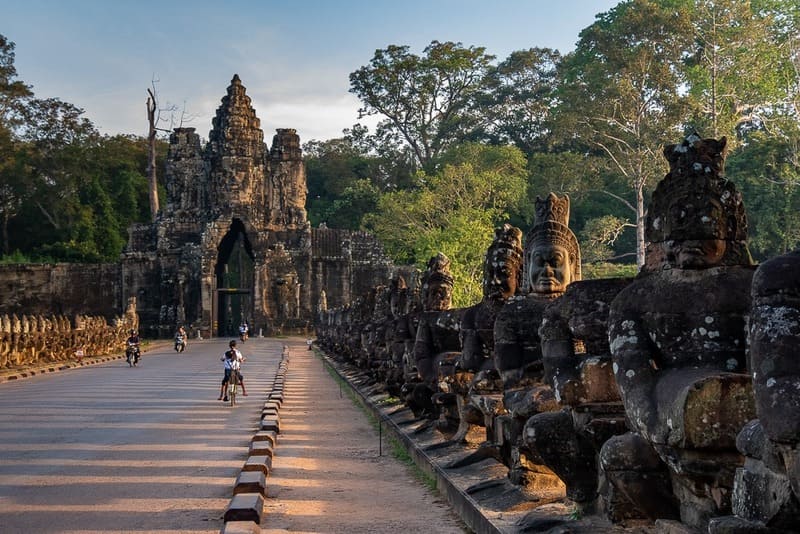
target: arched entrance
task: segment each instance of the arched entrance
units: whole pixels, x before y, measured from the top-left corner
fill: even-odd
[[[220,242],[215,270],[216,279],[215,306],[213,321],[215,335],[233,337],[237,336],[239,325],[246,320],[252,327],[253,322],[254,258],[251,244],[246,234],[244,225],[240,219],[233,219],[230,229]]]

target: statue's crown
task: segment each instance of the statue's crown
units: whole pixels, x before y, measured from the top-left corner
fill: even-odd
[[[493,242],[490,246],[489,251],[490,254],[495,251],[502,250],[508,255],[518,257],[520,262],[522,255],[522,233],[520,229],[506,223],[502,226],[495,228],[495,234]]]
[[[543,199],[537,196],[535,203],[535,219],[534,226],[547,222],[557,222],[565,226],[569,226],[569,219],[570,201],[568,196],[559,197],[551,192]]]
[[[427,264],[427,271],[424,277],[423,285],[427,286],[434,282],[449,286],[452,288],[454,284],[454,280],[449,268],[451,263],[448,257],[440,251],[436,256],[432,257]]]

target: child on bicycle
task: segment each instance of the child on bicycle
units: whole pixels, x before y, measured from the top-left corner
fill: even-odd
[[[222,381],[220,393],[218,400],[228,401],[227,390],[227,386],[231,378],[233,372],[237,373],[238,382],[242,388],[242,395],[247,396],[243,380],[243,376],[240,371],[241,364],[245,359],[242,354],[237,348],[237,344],[236,340],[231,340],[229,344],[229,348],[220,359],[224,364],[224,377]]]

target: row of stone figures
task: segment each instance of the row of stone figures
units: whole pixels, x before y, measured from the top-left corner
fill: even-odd
[[[453,283],[444,254],[431,259],[418,292],[398,278],[345,308],[324,311],[318,316],[317,341],[330,354],[357,362],[394,395],[402,396],[419,417],[429,417],[443,435],[443,445],[464,440],[479,427],[484,443],[452,468],[492,456],[507,465],[510,480],[535,490],[539,496],[565,494],[587,513],[604,512],[612,521],[678,519],[688,528],[719,533],[799,531],[800,519],[800,252],[789,253],[755,266],[746,247],[747,225],[741,194],[723,175],[725,140],[703,139],[694,134],[663,151],[671,170],[654,190],[646,219],[647,260],[636,278],[581,281],[579,244],[569,226],[569,199],[552,194],[535,202],[535,222],[522,246],[522,231],[507,224],[497,230],[484,262],[483,301],[466,309],[449,309]]]
[[[127,309],[123,316],[115,318],[111,325],[104,317],[96,316],[78,315],[72,320],[64,316],[30,316],[4,315],[0,316],[0,369],[11,368],[23,369],[29,367],[54,362],[74,360],[79,350],[86,356],[99,356],[123,351],[131,329],[138,329],[138,317],[135,306],[135,299],[130,299]]]

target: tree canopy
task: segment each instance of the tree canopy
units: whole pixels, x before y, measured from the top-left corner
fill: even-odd
[[[14,44],[0,34],[0,251],[6,256],[35,261],[116,261],[127,239],[127,228],[131,223],[149,220],[145,172],[146,160],[145,139],[124,136],[101,136],[80,108],[56,98],[36,99],[32,87],[16,78]]]
[[[374,132],[356,123],[339,138],[305,143],[309,194],[307,209],[312,224],[375,231],[398,261],[423,263],[440,249],[449,255],[463,287],[459,302],[479,298],[475,283],[495,225],[508,221],[526,230],[533,222],[533,200],[552,191],[572,198],[571,225],[582,244],[584,261],[643,262],[643,222],[651,189],[667,170],[661,148],[695,130],[705,137],[728,137],[727,176],[742,188],[750,222],[750,244],[758,260],[795,248],[800,242],[800,217],[795,216],[800,198],[800,4],[789,0],[622,0],[579,33],[575,49],[569,53],[533,46],[497,59],[481,46],[434,40],[417,55],[405,44],[391,44],[375,52],[365,65],[350,74],[350,91],[361,101],[360,115],[380,118]],[[79,108],[57,99],[37,99],[31,87],[16,77],[13,43],[0,35],[0,250],[7,255],[16,251],[27,257],[82,261],[108,261],[119,255],[129,223],[148,220],[146,139],[101,136]],[[583,272],[602,276],[620,269],[599,265]]]

